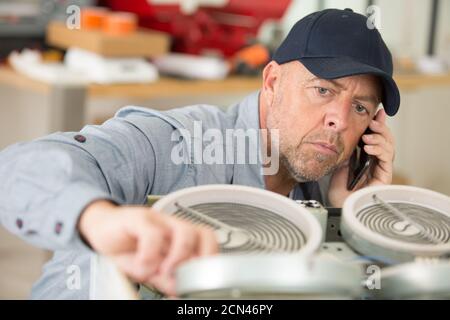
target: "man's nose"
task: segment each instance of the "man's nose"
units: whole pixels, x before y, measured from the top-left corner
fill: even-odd
[[[326,128],[335,131],[340,132],[346,129],[348,126],[349,119],[352,106],[352,101],[347,99],[343,100],[337,101],[331,105],[327,108],[324,120],[324,124]]]

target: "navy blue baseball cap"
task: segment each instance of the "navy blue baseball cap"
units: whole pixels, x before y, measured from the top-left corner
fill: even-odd
[[[320,78],[327,79],[333,79],[362,74],[371,74],[378,77],[383,88],[382,103],[387,114],[391,116],[395,115],[399,108],[400,102],[400,96],[398,88],[392,76],[393,72],[392,57],[378,30],[369,23],[366,16],[356,13],[349,9],[342,10],[336,9],[328,9],[307,15],[296,23],[280,46],[271,58],[279,64],[297,60],[301,62],[311,73]]]

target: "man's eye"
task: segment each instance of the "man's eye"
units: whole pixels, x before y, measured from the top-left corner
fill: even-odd
[[[330,93],[330,90],[322,87],[316,87],[317,92],[321,95],[324,96],[325,96]]]
[[[356,104],[355,107],[356,112],[359,113],[368,113],[368,110],[363,106],[359,104]]]

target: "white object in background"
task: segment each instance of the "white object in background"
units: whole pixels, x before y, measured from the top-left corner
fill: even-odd
[[[185,14],[192,14],[197,10],[199,6],[216,7],[222,7],[228,4],[229,0],[147,0],[150,4],[161,5],[168,5],[179,4],[181,11]]]
[[[425,74],[434,74],[438,75],[440,74],[444,74],[447,72],[447,68],[446,64],[443,59],[441,59],[435,56],[424,56],[417,61],[417,66],[420,71]]]
[[[33,79],[53,84],[76,85],[81,85],[86,84],[87,80],[83,75],[67,68],[61,63],[46,63],[42,61],[42,55],[38,50],[25,49],[20,53],[15,51],[10,54],[8,58],[9,63],[16,71]]]
[[[153,82],[158,79],[158,74],[157,69],[143,58],[107,58],[95,53],[85,50],[77,48],[70,48],[65,55],[65,65],[71,70],[84,73],[88,78],[92,82],[103,84],[124,83],[144,83]]]
[[[184,54],[169,54],[157,58],[153,61],[155,65],[161,73],[185,77],[195,79],[216,80],[225,78],[228,74],[229,68],[228,64],[222,59],[211,57],[206,57]]]
[[[123,273],[121,273],[112,261],[105,257],[96,254],[91,256],[90,291],[89,295],[91,300],[134,300],[138,299],[137,291]]]

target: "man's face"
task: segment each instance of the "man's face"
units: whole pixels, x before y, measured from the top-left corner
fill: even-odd
[[[380,90],[377,78],[370,75],[360,75],[330,80],[320,79],[311,74],[299,61],[295,61],[281,65],[274,64],[273,68],[280,68],[278,74],[279,79],[274,82],[272,103],[267,106],[267,127],[271,129],[278,128],[280,139],[279,150],[281,162],[296,181],[309,181],[316,180],[330,173],[350,157],[357,143],[376,113],[379,102]]]

